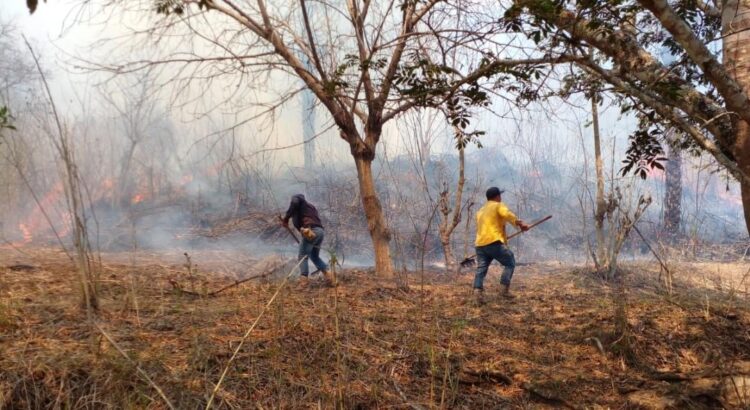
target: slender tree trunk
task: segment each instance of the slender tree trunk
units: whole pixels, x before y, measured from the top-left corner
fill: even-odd
[[[750,85],[750,0],[724,0],[722,10],[723,64],[729,73],[747,94]],[[737,133],[735,144],[732,148],[739,167],[746,173],[750,173],[750,125],[746,122],[733,116]],[[750,183],[740,180],[746,227],[750,234]]]
[[[606,212],[606,205],[604,195],[604,185],[603,162],[601,150],[601,143],[598,110],[598,96],[595,92],[592,98],[592,115],[594,139],[596,185],[595,224],[596,245],[595,262],[597,269],[605,267],[608,263],[606,255],[606,246],[603,226]]]
[[[445,264],[446,266],[446,270],[450,273],[456,273],[458,270],[458,265],[454,254],[452,249],[452,245],[449,236],[446,241],[446,239],[441,236],[441,244],[443,248]]]
[[[465,160],[464,149],[462,146],[459,150],[459,174],[455,193],[455,197],[452,210],[450,205],[449,194],[446,183],[446,189],[441,193],[440,202],[440,211],[443,216],[442,221],[439,227],[440,238],[444,253],[446,268],[449,273],[458,273],[458,266],[452,248],[451,236],[461,221],[462,213],[462,196],[465,183]]]
[[[665,173],[665,186],[663,228],[668,240],[673,241],[679,235],[681,220],[682,179],[682,155],[680,149],[670,148]]]
[[[131,194],[129,187],[131,179],[130,170],[135,150],[138,142],[134,140],[130,140],[130,144],[126,152],[124,153],[120,163],[121,163],[120,171],[117,180],[113,197],[113,206],[120,207],[125,204],[130,205],[131,198],[125,196]]]
[[[378,197],[372,173],[372,159],[355,156],[355,162],[357,170],[361,198],[373,246],[375,258],[375,268],[378,273],[386,277],[393,277],[394,273],[394,269],[391,261],[389,244],[391,236],[384,217],[381,204]]]

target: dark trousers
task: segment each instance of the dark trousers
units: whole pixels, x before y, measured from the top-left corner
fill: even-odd
[[[484,246],[476,247],[476,256],[477,266],[473,288],[478,289],[483,289],[483,283],[489,267],[494,259],[504,266],[503,272],[501,278],[501,284],[509,286],[511,281],[515,266],[515,260],[513,252],[505,245],[499,241]]]

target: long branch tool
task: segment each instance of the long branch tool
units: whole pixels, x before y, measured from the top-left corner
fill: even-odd
[[[280,215],[278,218],[281,223],[281,225],[285,227],[285,228],[288,232],[294,239],[297,244],[301,243],[300,242],[299,240],[292,230],[288,225],[283,223],[285,221],[284,220]]]
[[[475,261],[476,255],[472,255],[460,262],[460,267],[469,267],[474,265]],[[553,215],[549,215],[536,221],[529,225],[529,230],[551,219]],[[507,237],[506,244],[511,239],[525,232],[526,231],[519,231]]]

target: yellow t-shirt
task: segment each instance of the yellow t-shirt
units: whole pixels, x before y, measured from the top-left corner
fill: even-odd
[[[505,224],[509,223],[516,227],[517,217],[508,208],[504,203],[493,201],[488,201],[482,208],[478,210],[476,215],[477,227],[475,246],[484,246],[499,241],[505,244],[507,242],[505,228]]]

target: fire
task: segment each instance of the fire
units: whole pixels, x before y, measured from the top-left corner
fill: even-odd
[[[18,227],[21,232],[22,232],[23,238],[22,244],[26,244],[30,243],[33,239],[33,236],[31,231],[27,225],[23,223],[19,223]]]
[[[133,204],[137,204],[143,201],[144,199],[144,195],[140,194],[135,194],[131,200],[132,205]]]

